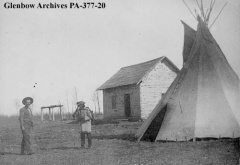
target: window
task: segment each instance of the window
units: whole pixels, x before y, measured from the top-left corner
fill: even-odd
[[[112,98],[112,109],[116,109],[117,107],[117,95],[113,95]]]

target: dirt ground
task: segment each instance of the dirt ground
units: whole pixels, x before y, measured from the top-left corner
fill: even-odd
[[[19,128],[18,121],[13,124],[0,125],[0,165],[152,165],[173,164],[196,165],[200,164],[209,165],[217,164],[218,165],[233,165],[237,164],[239,156],[239,141],[230,139],[192,142],[170,142],[166,143],[134,142],[134,134],[139,126],[143,123],[139,122],[121,122],[117,124],[105,124],[93,125],[93,147],[90,149],[80,149],[80,142],[77,124],[69,124],[70,121],[59,122],[61,121],[49,122],[37,122],[32,133],[32,147],[35,152],[35,155],[25,156],[19,155],[22,136]]]

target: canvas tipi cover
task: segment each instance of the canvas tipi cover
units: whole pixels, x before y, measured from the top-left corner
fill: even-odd
[[[184,60],[183,67],[174,81],[171,85],[166,93],[140,128],[135,136],[140,140],[148,140],[155,141],[162,140],[185,141],[197,138],[203,138],[240,137],[240,111],[238,103],[240,101],[239,90],[239,79],[238,77],[229,64],[223,53],[211,34],[209,30],[205,25],[199,16],[198,21],[198,26],[196,34],[188,25],[184,24],[185,32],[185,41],[183,54]],[[187,45],[191,48],[186,48]]]

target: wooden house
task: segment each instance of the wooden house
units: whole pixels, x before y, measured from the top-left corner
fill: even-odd
[[[103,90],[103,106],[104,118],[123,118],[146,119],[151,112],[154,108],[175,78],[179,70],[167,57],[164,56],[159,58],[149,61],[142,63],[121,68],[121,69],[102,85],[97,90]]]

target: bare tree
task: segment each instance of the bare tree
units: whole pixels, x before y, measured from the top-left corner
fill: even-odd
[[[102,112],[101,111],[100,103],[99,96],[99,91],[97,90],[95,90],[93,94],[92,99],[94,103],[95,109],[95,114],[97,110],[96,111],[96,106],[98,109],[98,113]]]
[[[99,91],[98,90],[96,91],[97,95],[96,93],[97,97],[97,100],[99,115],[101,111],[100,104],[99,95]]]
[[[74,110],[73,111],[74,106],[74,102],[72,102],[72,114]]]
[[[74,87],[73,92],[73,98],[72,107],[73,105],[72,110],[73,108],[76,109],[76,103],[78,100],[78,92],[77,87]],[[75,105],[75,106],[74,107],[74,105]]]
[[[68,111],[69,112],[70,112],[69,109],[68,96],[68,91],[66,91],[65,94],[66,100]]]
[[[71,112],[69,110],[69,106],[68,99],[65,101],[67,102],[68,112]]]
[[[77,87],[75,87],[74,90],[75,101],[77,102],[78,100],[78,94]]]
[[[94,91],[92,95],[92,100],[94,104],[95,112],[96,114],[96,106],[97,100],[96,95],[96,91]]]

